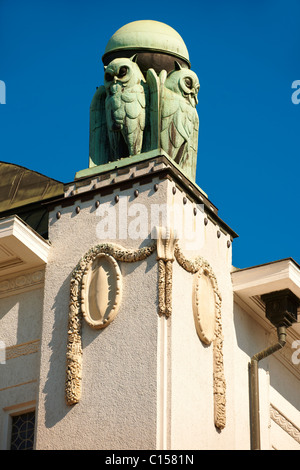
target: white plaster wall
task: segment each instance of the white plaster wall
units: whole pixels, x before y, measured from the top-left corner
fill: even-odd
[[[205,226],[203,214],[199,211],[197,216],[200,220],[200,232],[198,245],[191,250],[187,249],[190,245],[185,245],[184,240],[178,240],[184,254],[188,259],[192,259],[199,255],[206,259],[214,271],[222,298],[222,324],[224,340],[223,346],[224,368],[226,383],[226,408],[227,416],[225,429],[220,432],[214,427],[213,368],[213,346],[204,345],[198,337],[195,326],[192,307],[192,291],[193,275],[186,272],[175,260],[173,279],[173,311],[170,328],[171,332],[170,349],[171,375],[171,417],[170,448],[175,449],[224,449],[236,447],[234,428],[235,423],[233,411],[234,407],[234,358],[236,345],[234,336],[232,290],[230,274],[231,266],[231,246],[227,247],[227,241],[231,239],[222,232],[220,238],[217,237],[218,226],[210,221]],[[183,195],[178,189],[175,195],[171,192],[172,183],[170,183],[169,197],[174,199],[169,202],[180,205]],[[188,217],[195,219],[193,212],[194,205],[189,200],[183,209]]]
[[[95,202],[99,197],[85,202],[76,201],[73,207],[58,208],[50,216],[50,238],[52,246],[46,272],[44,314],[38,416],[37,449],[154,449],[156,445],[157,407],[157,266],[155,253],[145,261],[132,264],[119,263],[123,277],[123,297],[119,313],[113,322],[106,328],[100,331],[93,330],[84,322],[82,331],[83,355],[82,397],[79,403],[72,407],[65,404],[65,382],[67,331],[70,277],[72,271],[82,256],[93,246],[107,240],[98,240],[96,229],[99,219],[95,211]],[[133,196],[134,188],[100,198],[102,203],[114,200],[114,195],[127,196],[131,204],[138,202],[149,206],[150,202],[157,203],[164,199],[166,182],[160,183],[158,192],[153,191],[154,180],[150,185],[138,186],[140,193],[136,200]],[[150,240],[118,240],[111,240],[125,247],[137,248],[149,244]],[[61,210],[62,216],[58,221],[55,216],[57,210]],[[80,214],[75,213],[76,204],[81,207]]]
[[[0,299],[0,325],[1,329],[0,340],[4,341],[7,347],[33,340],[40,338],[41,331],[43,304],[43,289],[40,288],[19,294],[14,293],[11,295]]]
[[[26,343],[41,339],[41,332],[43,305],[43,289],[39,289],[41,288],[2,298],[0,302],[0,340],[5,343],[6,348],[11,348],[20,345],[25,345],[22,351],[16,348],[13,358],[10,358],[6,352],[5,357],[5,363],[0,365],[0,449],[5,449],[9,448],[10,440],[9,432],[10,422],[10,414],[18,411],[23,404],[23,411],[29,402],[32,410],[32,403],[37,399],[38,381],[40,361],[39,349],[35,352],[27,353],[31,350],[26,348]]]
[[[278,353],[268,359],[267,365],[269,372],[270,380],[269,403],[279,411],[280,414],[278,422],[271,418],[270,427],[270,446],[279,450],[300,450],[300,400],[299,391],[300,387],[299,378],[295,376],[292,372],[283,366]],[[295,351],[289,350],[290,354]],[[287,356],[288,359],[292,360],[292,358]],[[289,330],[286,332],[289,334]]]
[[[82,396],[79,404],[69,408],[65,402],[66,352],[70,279],[72,271],[82,256],[93,246],[101,242],[113,241],[125,247],[137,248],[150,243],[150,239],[134,239],[99,240],[96,229],[99,221],[95,211],[96,197],[83,203],[79,199],[70,207],[57,207],[50,215],[50,238],[52,246],[46,272],[42,346],[36,445],[38,449],[250,449],[250,442],[248,365],[251,356],[265,347],[268,341],[266,333],[243,308],[233,302],[233,294],[230,274],[232,247],[227,245],[230,237],[223,233],[217,238],[218,226],[211,221],[204,225],[203,214],[199,213],[201,231],[197,244],[191,251],[181,238],[179,243],[185,256],[190,259],[199,255],[206,259],[213,269],[222,299],[223,358],[226,384],[226,426],[221,432],[216,429],[214,423],[213,369],[213,346],[205,346],[197,336],[192,309],[192,285],[193,275],[185,271],[175,260],[173,264],[173,312],[169,319],[159,318],[157,314],[158,278],[156,254],[151,255],[147,260],[133,264],[119,263],[123,280],[123,297],[119,313],[113,322],[103,330],[93,330],[84,321],[82,330],[83,356]],[[148,208],[153,204],[168,203],[170,207],[177,205],[184,216],[192,219],[191,228],[195,225],[194,204],[189,200],[183,205],[184,194],[178,189],[173,193],[174,182],[156,181],[102,197],[100,203],[113,202],[115,195],[128,198],[129,207],[136,203],[144,204]],[[262,429],[262,446],[270,449],[272,440],[278,445],[278,434],[275,423],[270,425],[269,405],[273,390],[278,390],[267,363],[260,368],[260,378]],[[271,399],[284,409],[292,404],[295,409],[299,409],[297,394],[290,392],[283,399],[281,394]],[[282,363],[276,371],[275,377],[282,377]],[[159,189],[156,193],[153,188],[155,182],[159,182]],[[59,209],[62,215],[58,221],[55,215]],[[137,199],[133,194],[135,189],[140,191]],[[292,410],[286,409],[287,416],[293,415]],[[80,206],[80,212],[76,214],[75,207]],[[296,390],[297,380],[291,388]],[[123,207],[119,202],[115,207]]]
[[[293,423],[296,428],[300,429],[300,415],[299,378],[289,370],[280,357],[283,352],[285,356],[289,353],[283,350],[264,359],[259,362],[259,392],[260,414],[261,446],[263,450],[277,449],[282,450],[300,449],[300,445],[297,440],[289,435],[287,430],[292,429],[289,422]],[[234,303],[234,322],[238,346],[235,364],[236,375],[235,380],[235,399],[238,404],[236,426],[235,432],[239,448],[250,449],[250,424],[249,401],[249,382],[248,365],[253,355],[263,350],[274,342],[274,337],[259,324],[255,320],[249,310],[243,309],[241,305]],[[271,408],[272,404],[280,413],[281,426],[272,419]],[[294,434],[299,441],[300,431]]]
[[[235,432],[236,416],[235,375],[236,343],[233,319],[233,307],[231,277],[231,247],[226,246],[229,239],[223,232],[217,237],[218,226],[210,221],[206,227],[203,222],[203,214],[199,213],[201,229],[201,237],[191,251],[179,240],[187,258],[201,255],[209,262],[216,276],[222,297],[222,309],[224,369],[226,381],[226,428],[220,433],[214,426],[213,373],[212,346],[208,347],[202,344],[197,335],[192,312],[192,276],[174,261],[173,294],[173,315],[167,321],[157,316],[157,266],[155,253],[146,261],[134,265],[120,263],[124,284],[124,295],[118,316],[107,328],[99,332],[90,329],[87,324],[83,323],[83,368],[82,397],[80,403],[70,408],[66,405],[64,396],[69,292],[71,273],[80,258],[94,245],[104,240],[97,239],[96,228],[98,222],[94,207],[95,199],[82,203],[78,200],[70,207],[57,207],[50,216],[50,238],[52,247],[46,273],[45,298],[37,442],[37,449],[75,449],[80,448],[117,449],[182,449],[239,448],[240,438]],[[184,194],[179,189],[173,194],[174,183],[167,180],[159,183],[159,191],[153,192],[154,180],[150,185],[137,186],[139,193],[137,200],[133,196],[134,188],[119,193],[120,197],[128,196],[130,204],[138,202],[147,205],[168,203],[170,207],[176,205],[193,227],[195,223],[194,204],[189,200],[183,205]],[[142,240],[115,240],[125,247],[140,247]],[[113,200],[116,193],[101,198],[101,204]],[[61,210],[61,218],[56,221],[55,212]],[[81,209],[78,215],[74,210],[78,204]]]
[[[235,402],[236,404],[234,412],[235,418],[235,435],[238,448],[249,450],[251,445],[250,438],[249,384],[249,364],[252,356],[266,347],[267,336],[265,331],[261,327],[240,305],[234,302],[234,326],[237,346],[234,359],[235,366],[234,389]],[[259,368],[259,380],[260,388],[268,387],[268,377],[266,369]],[[261,396],[260,402],[262,415],[264,417],[267,405]],[[264,439],[264,434],[262,433],[261,438]]]

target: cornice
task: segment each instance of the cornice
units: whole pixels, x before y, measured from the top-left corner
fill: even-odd
[[[64,207],[72,206],[78,201],[84,202],[92,199],[97,195],[101,197],[131,188],[135,185],[141,185],[157,182],[168,179],[173,182],[178,189],[186,194],[189,199],[196,204],[203,205],[208,218],[216,224],[227,234],[233,239],[239,236],[219,217],[217,207],[212,203],[198,185],[189,180],[177,167],[176,163],[171,161],[167,155],[157,154],[154,157],[152,152],[152,156],[136,162],[127,158],[128,163],[118,167],[117,162],[112,162],[107,171],[103,170],[78,179],[65,185],[65,191],[64,196],[45,204],[50,212],[59,206]]]

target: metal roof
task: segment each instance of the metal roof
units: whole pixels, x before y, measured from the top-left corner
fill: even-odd
[[[36,172],[17,165],[3,162],[0,162],[0,213],[25,206],[32,203],[44,201],[63,194],[64,188],[63,183],[57,181]]]
[[[0,162],[0,217],[5,217],[12,214],[17,215],[32,228],[38,233],[46,239],[48,235],[48,213],[47,208],[42,205],[43,202],[51,200],[54,198],[63,196],[64,190],[64,184],[36,172],[17,165],[4,162]]]

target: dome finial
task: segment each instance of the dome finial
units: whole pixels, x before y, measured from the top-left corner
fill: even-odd
[[[151,20],[141,20],[128,23],[115,32],[108,42],[102,59],[105,66],[112,60],[117,57],[131,57],[134,53],[138,53],[138,64],[144,74],[151,67],[158,73],[163,69],[170,71],[174,68],[174,60],[177,60],[184,68],[190,68],[189,56],[187,48],[181,36],[171,27],[162,22]]]

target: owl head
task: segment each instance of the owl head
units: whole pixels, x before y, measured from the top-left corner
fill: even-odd
[[[130,87],[141,83],[141,81],[145,81],[144,77],[138,66],[136,62],[137,55],[132,56],[134,57],[128,58],[117,58],[111,61],[108,65],[104,67],[104,85],[107,91],[110,91],[112,87],[115,88],[119,88]]]
[[[175,67],[173,71],[169,74],[165,82],[165,86],[176,93],[181,94],[186,101],[194,108],[198,104],[198,100],[197,96],[200,88],[199,80],[196,74],[191,70],[183,67],[175,60]]]

